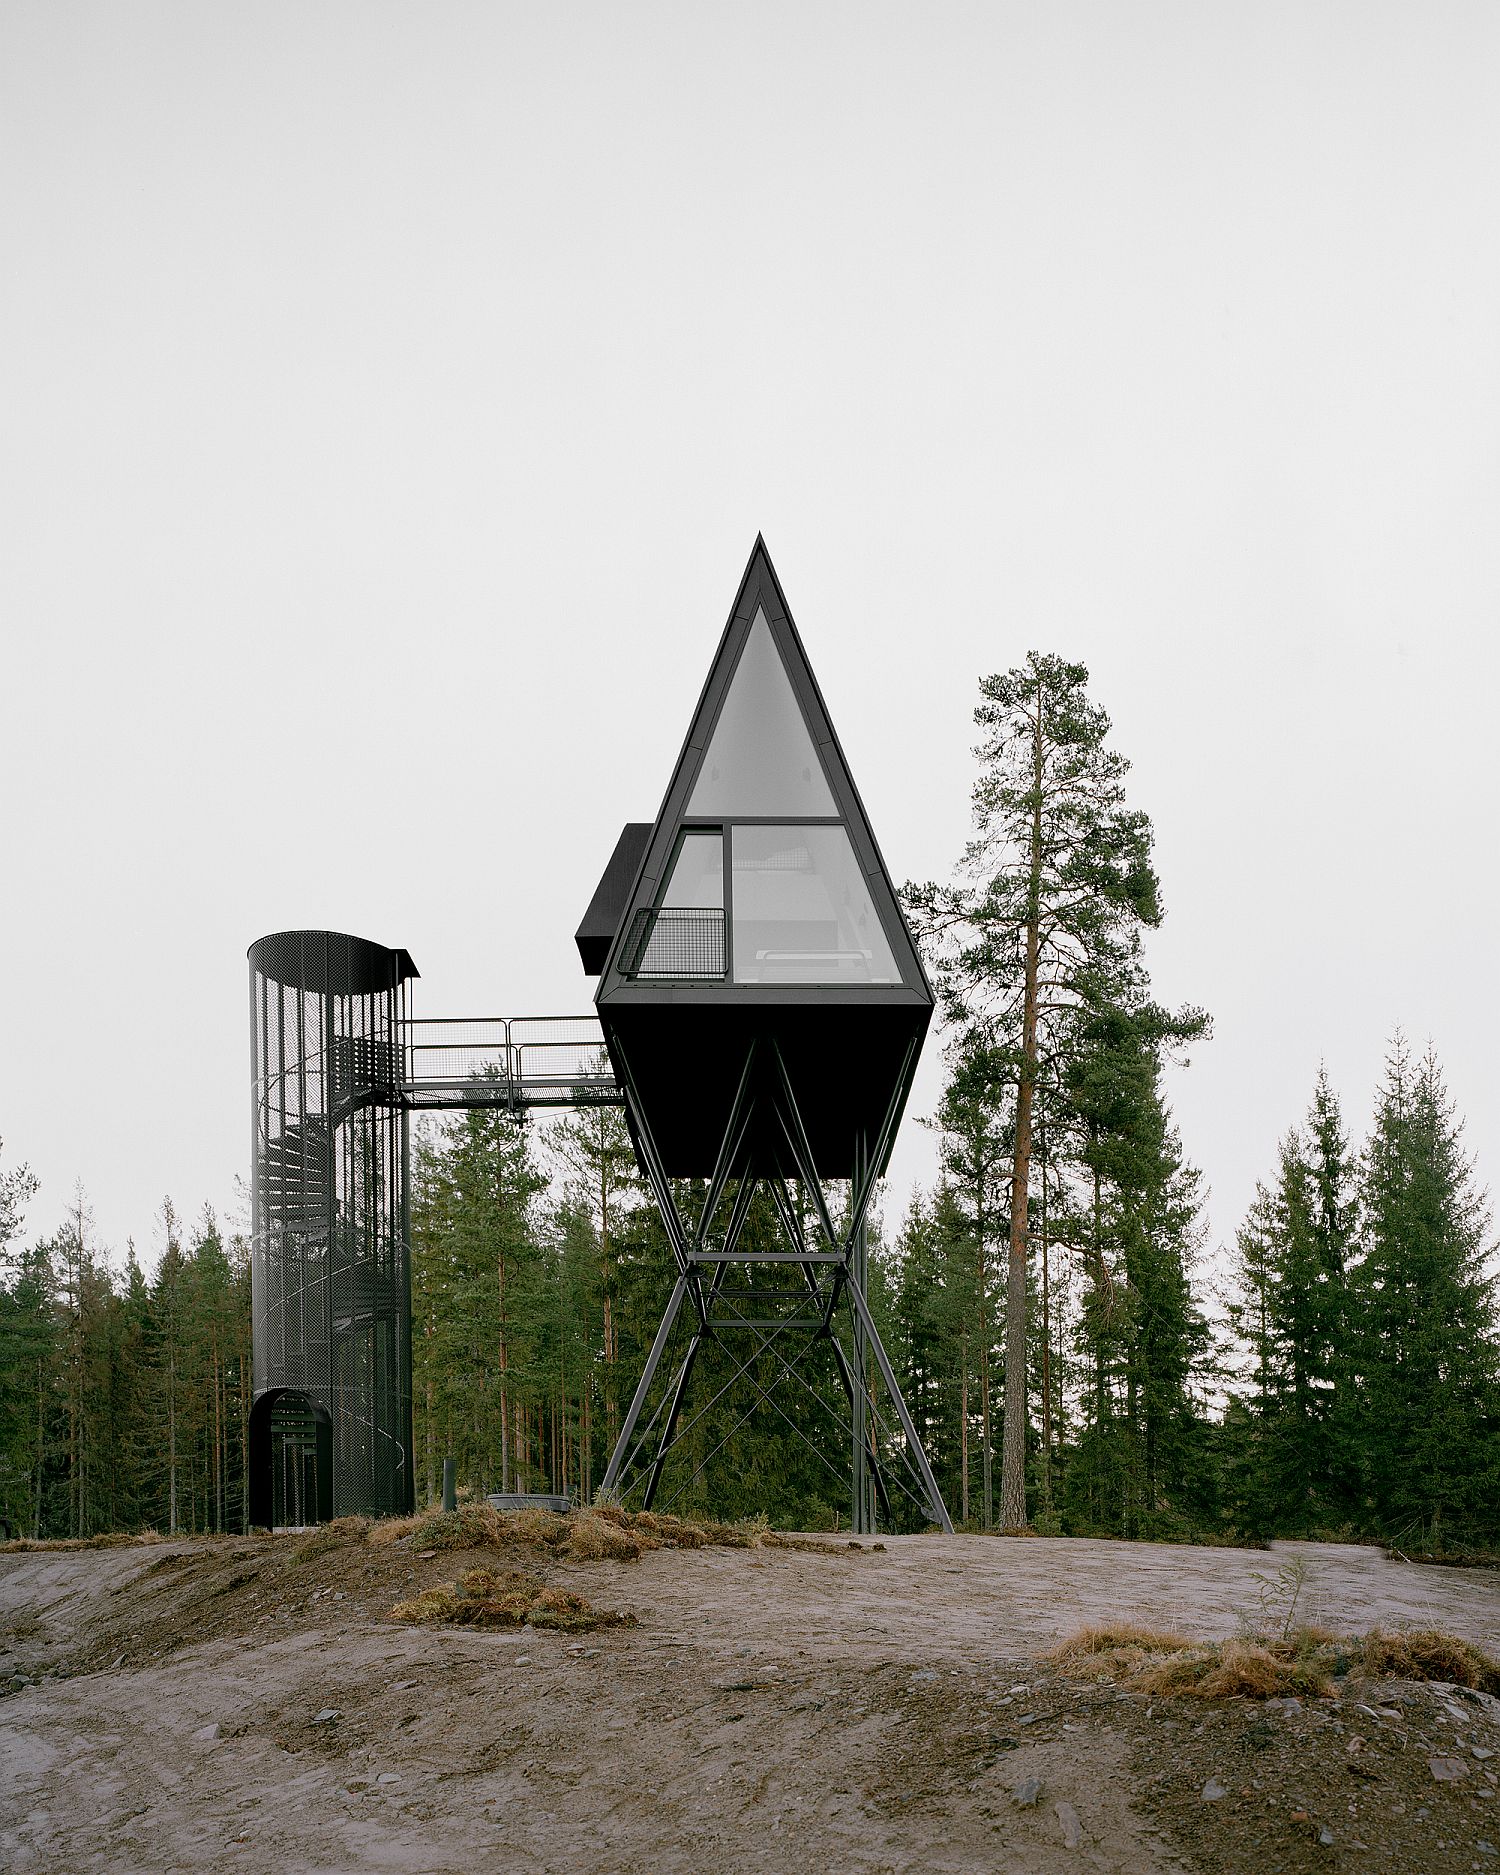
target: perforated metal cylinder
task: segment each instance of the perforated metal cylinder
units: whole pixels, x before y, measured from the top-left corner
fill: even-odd
[[[412,1508],[409,1236],[401,1062],[407,978],[414,973],[407,954],[336,932],[286,932],[264,937],[250,948],[253,1121],[252,1176],[252,1277],[255,1389],[268,1414],[289,1389],[331,1421],[331,1488],[320,1495],[336,1514],[404,1512]],[[275,1479],[287,1468],[264,1446]]]

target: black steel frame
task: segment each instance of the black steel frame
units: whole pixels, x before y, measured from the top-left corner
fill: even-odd
[[[898,1452],[916,1488],[911,1494],[932,1522],[951,1533],[951,1521],[868,1305],[868,1209],[909,1089],[919,1043],[913,1038],[876,1140],[861,1142],[846,1218],[836,1226],[813,1157],[791,1077],[774,1032],[749,1040],[734,1099],[699,1215],[691,1227],[682,1216],[631,1072],[627,1053],[616,1037],[612,1049],[632,1138],[671,1245],[678,1274],[607,1468],[602,1488],[623,1497],[640,1487],[644,1509],[654,1504],[669,1455],[729,1387],[740,1380],[803,1437],[753,1371],[761,1354],[772,1353],[784,1377],[798,1380],[826,1407],[797,1360],[823,1341],[830,1345],[849,1410],[851,1517],[857,1533],[876,1529],[877,1505],[888,1524],[893,1515],[888,1470],[882,1463],[876,1403],[883,1392],[899,1428]],[[722,1389],[684,1422],[681,1415],[703,1343],[742,1333],[751,1337],[751,1350]],[[769,1190],[788,1249],[750,1249],[740,1242],[756,1189]],[[798,1269],[804,1291],[724,1287],[729,1271],[790,1265]],[[685,1303],[693,1321],[686,1347],[646,1423],[640,1421]],[[804,1307],[794,1314],[751,1315],[735,1304],[789,1302],[801,1293]],[[839,1303],[847,1298],[851,1347],[846,1353],[837,1333]],[[721,1236],[714,1229],[732,1183],[736,1187]],[[872,1358],[880,1386],[872,1387],[866,1370]],[[803,1193],[803,1206],[792,1203],[791,1182]],[[793,1336],[791,1359],[777,1343]],[[810,1239],[803,1218],[810,1210],[815,1232]]]

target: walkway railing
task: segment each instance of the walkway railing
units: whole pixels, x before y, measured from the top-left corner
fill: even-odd
[[[623,1098],[605,1051],[600,1026],[595,1016],[510,1018],[412,1018],[404,1024],[404,1103],[418,1109],[567,1107],[622,1103]]]

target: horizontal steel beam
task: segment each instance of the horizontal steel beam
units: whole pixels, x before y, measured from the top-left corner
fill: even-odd
[[[689,1262],[706,1264],[725,1263],[768,1264],[842,1264],[847,1260],[843,1252],[775,1252],[735,1250],[731,1252],[690,1252]]]
[[[498,1081],[488,1084],[481,1081],[423,1081],[403,1082],[398,1089],[398,1103],[413,1110],[601,1106],[624,1106],[624,1094],[615,1082],[565,1081],[559,1077],[534,1083]]]
[[[761,1320],[743,1317],[710,1318],[705,1326],[713,1330],[732,1329],[769,1330],[796,1329],[811,1331],[821,1331],[823,1324],[821,1317],[790,1317]]]

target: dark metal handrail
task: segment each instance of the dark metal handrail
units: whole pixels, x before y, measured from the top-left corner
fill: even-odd
[[[404,1025],[405,1074],[401,1092],[405,1105],[421,1108],[501,1106],[513,1109],[618,1103],[622,1097],[604,1049],[602,1030],[595,1016],[542,1018],[410,1018]]]

